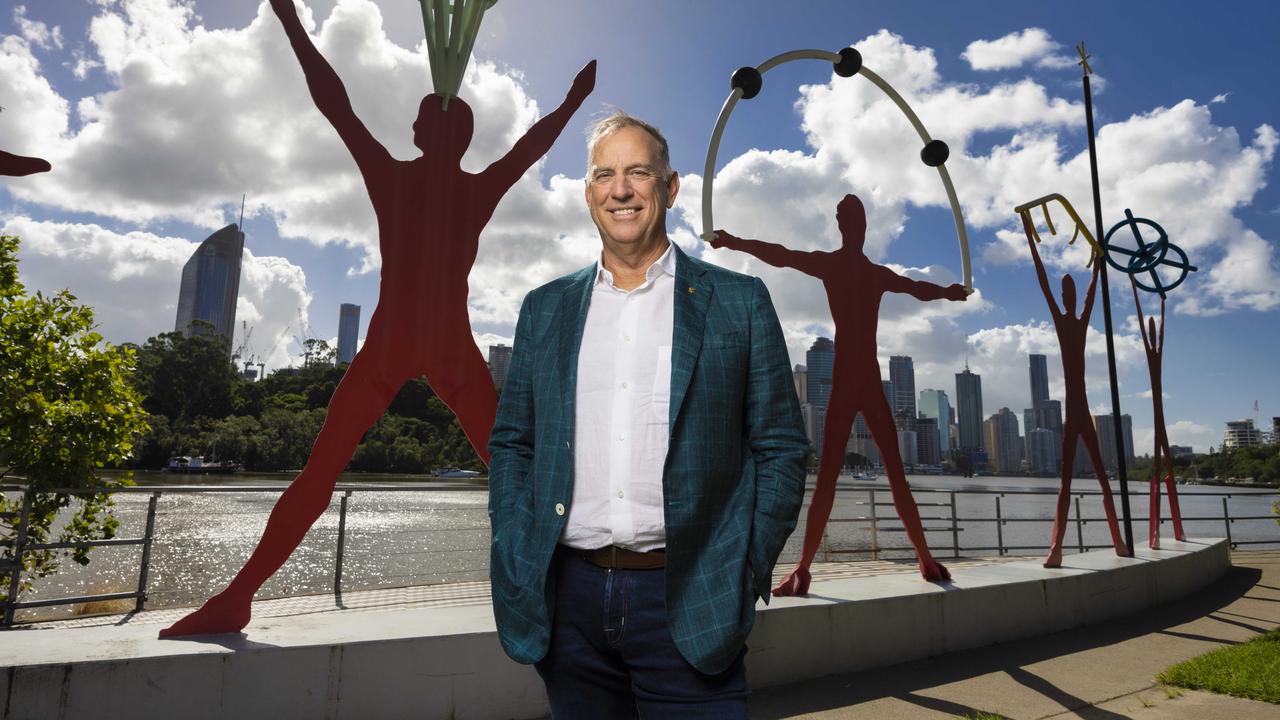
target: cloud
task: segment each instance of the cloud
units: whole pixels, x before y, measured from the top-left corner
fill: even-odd
[[[1033,62],[1043,67],[1056,68],[1073,66],[1076,61],[1069,56],[1054,55],[1063,45],[1051,39],[1047,31],[1040,28],[1028,28],[1018,32],[1011,33],[995,40],[978,40],[969,44],[961,55],[973,70],[983,71],[1012,69]]]
[[[67,130],[68,102],[58,95],[41,73],[40,64],[33,54],[29,42],[17,36],[2,36],[0,40],[0,98],[4,99],[4,111],[0,113],[0,136],[3,140],[3,150],[19,154],[43,157],[53,162],[55,168],[59,167],[60,150]]]
[[[189,4],[167,0],[134,0],[103,8],[89,26],[94,58],[108,76],[113,89],[77,101],[74,112],[82,128],[59,142],[60,170],[13,189],[16,196],[60,210],[91,210],[102,216],[145,226],[177,218],[211,230],[224,225],[237,196],[249,193],[249,215],[271,215],[284,235],[320,244],[341,243],[364,251],[366,271],[378,266],[376,224],[359,172],[329,123],[316,111],[299,68],[278,21],[263,2],[251,23],[243,29],[210,30],[198,25]],[[410,143],[419,100],[432,89],[425,48],[405,49],[386,39],[378,6],[368,0],[341,0],[315,34],[315,43],[343,79],[357,114],[395,157],[410,158],[420,154]],[[514,79],[489,63],[472,63],[460,94],[473,101],[478,126],[463,168],[477,171],[501,155],[537,118],[537,107]],[[72,113],[62,100],[58,121],[64,129]],[[317,28],[309,10],[303,12],[304,25]]]
[[[95,224],[42,221],[23,216],[0,218],[4,233],[21,237],[19,274],[28,291],[55,292],[68,287],[82,303],[93,307],[100,332],[113,342],[144,342],[148,337],[174,329],[181,270],[199,243],[139,231],[119,233]],[[288,326],[296,327],[297,307],[307,308],[311,299],[303,270],[284,258],[255,255],[246,248],[242,265],[234,347],[243,342],[243,322],[253,328],[252,349],[272,368],[290,364],[289,341],[279,342]]]
[[[1224,436],[1221,429],[1216,430],[1206,425],[1194,421],[1182,419],[1165,425],[1170,445],[1179,445],[1193,448],[1195,452],[1206,453],[1210,446],[1219,446]],[[1154,451],[1154,429],[1150,427],[1138,428],[1134,427],[1135,455],[1151,455]]]
[[[19,5],[14,8],[13,17],[22,37],[30,43],[42,49],[46,50],[63,47],[63,41],[60,26],[55,26],[51,28],[43,22],[29,20],[26,16],[26,6]]]

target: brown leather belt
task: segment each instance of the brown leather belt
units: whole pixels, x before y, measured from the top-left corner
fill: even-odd
[[[599,567],[609,569],[643,570],[664,568],[665,563],[665,549],[659,549],[647,552],[637,552],[613,545],[598,549],[584,550],[562,545],[558,547],[564,551],[578,556]]]

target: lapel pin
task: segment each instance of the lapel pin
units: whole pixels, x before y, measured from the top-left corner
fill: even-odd
[[[696,292],[695,291],[694,287],[690,286],[687,289],[689,294],[693,294]]]

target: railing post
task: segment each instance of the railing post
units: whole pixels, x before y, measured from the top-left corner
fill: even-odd
[[[1228,509],[1228,496],[1222,498],[1223,512],[1224,526],[1229,547],[1234,550],[1234,546],[1232,539],[1230,526],[1231,520]]]
[[[879,555],[878,540],[878,516],[876,507],[875,490],[873,489],[869,491],[870,503],[869,501],[871,516],[871,534],[872,556],[872,560],[878,560]]]
[[[953,540],[953,553],[952,557],[957,559],[960,557],[959,550],[959,542],[956,492],[954,490],[950,492],[951,516],[951,525]]]
[[[1003,556],[1005,553],[1003,546],[1003,524],[1001,506],[1001,496],[997,495],[995,498],[996,518],[996,526],[998,545],[998,556]]]
[[[138,595],[135,606],[135,612],[142,612],[145,604],[150,560],[154,530],[157,501],[161,494],[157,491],[152,493],[149,500],[140,565],[138,588]]]
[[[1082,516],[1080,502],[1080,497],[1078,494],[1075,498],[1076,522],[1078,541],[1078,553],[1084,553],[1085,549],[1083,540],[1082,523]]]
[[[352,491],[347,489],[341,498],[340,507],[340,513],[337,542],[334,583],[334,594],[337,598],[341,597],[341,587],[345,540],[345,532],[348,504]]]
[[[23,566],[23,556],[25,549],[28,527],[28,523],[34,492],[28,489],[24,491],[20,513],[18,529],[13,550],[13,559],[14,565],[10,572],[8,593],[3,618],[3,626],[8,627],[13,626],[15,611],[14,605],[18,602],[18,594]]]

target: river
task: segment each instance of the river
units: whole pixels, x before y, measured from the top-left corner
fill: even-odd
[[[349,499],[343,570],[344,590],[481,580],[487,577],[489,532],[484,485],[445,490],[427,479],[346,474],[341,483],[394,485],[405,490],[356,490]],[[148,582],[148,608],[191,606],[220,590],[242,565],[257,542],[279,491],[202,493],[166,492],[159,498]],[[988,477],[909,476],[935,554],[943,560],[952,555],[950,491],[956,491],[960,555],[975,557],[994,555],[997,542],[997,524],[981,520],[995,517],[998,496],[1002,518],[1015,520],[1002,526],[1004,546],[1036,546],[1008,554],[1042,555],[1050,532],[1054,495],[1028,495],[1028,491],[1057,491],[1057,479]],[[911,554],[892,507],[884,477],[872,482],[841,478],[828,539],[832,560],[868,558],[870,553],[845,554],[841,551],[871,549],[870,524],[837,521],[870,513],[866,503],[874,487],[881,529],[874,538],[881,558],[910,558]],[[339,492],[289,561],[263,586],[259,598],[332,592],[340,507]],[[136,590],[141,548],[131,546],[95,548],[86,567],[66,560],[57,574],[36,581],[35,591],[23,600]],[[1183,517],[1212,519],[1187,521],[1184,528],[1191,537],[1224,537],[1223,498],[1232,517],[1271,515],[1275,491],[1188,485],[1179,487]],[[138,486],[165,484],[246,485],[284,488],[292,476],[239,474],[235,477],[193,481],[168,475],[138,473]],[[114,511],[120,522],[118,537],[142,537],[150,493],[118,493]],[[1084,545],[1103,545],[1109,542],[1099,496],[1089,495],[1081,500]],[[1269,519],[1235,521],[1231,526],[1232,540],[1265,540],[1272,544],[1249,547],[1280,548],[1280,525]],[[1146,483],[1129,485],[1135,545],[1146,545]],[[85,608],[61,607],[19,611],[19,620],[66,617]],[[784,551],[779,565],[794,562],[800,551],[805,517],[802,509],[799,525]],[[1066,551],[1075,552],[1079,538],[1074,521],[1066,531]],[[1073,491],[1096,492],[1096,480],[1076,478]],[[1166,521],[1162,537],[1172,538],[1172,529]]]

